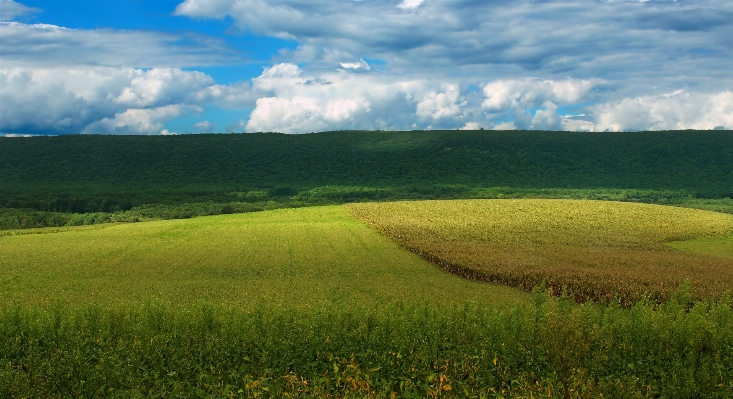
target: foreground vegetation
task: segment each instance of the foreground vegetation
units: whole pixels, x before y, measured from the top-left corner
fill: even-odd
[[[599,201],[589,201],[526,199],[522,200],[484,200],[416,201],[353,204],[347,205],[354,213],[408,249],[437,263],[449,271],[470,278],[530,289],[544,280],[554,292],[567,291],[579,301],[615,301],[627,306],[643,298],[662,302],[686,279],[692,280],[695,297],[718,297],[733,289],[733,216],[714,212],[653,205]],[[689,251],[670,250],[670,247]],[[718,249],[705,251],[710,246]]]
[[[724,131],[613,133],[448,131],[421,132],[333,132],[304,135],[261,134],[193,135],[166,137],[90,136],[7,138],[0,140],[0,229],[89,224],[101,222],[178,218],[278,208],[362,201],[410,199],[532,197],[606,199],[701,206],[732,212],[733,184],[733,134]]]
[[[684,289],[662,306],[639,303],[627,310],[615,306],[574,304],[570,299],[551,297],[537,290],[532,304],[493,307],[395,304],[379,308],[343,306],[306,310],[262,306],[248,311],[203,303],[187,308],[151,303],[103,309],[95,306],[38,308],[6,307],[0,311],[0,395],[6,397],[213,397],[428,398],[432,397],[491,398],[529,397],[540,398],[730,398],[733,394],[733,311],[730,300],[691,303]]]

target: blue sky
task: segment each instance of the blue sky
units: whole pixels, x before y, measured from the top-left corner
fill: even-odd
[[[233,22],[230,17],[214,20],[177,16],[173,14],[180,1],[158,0],[151,1],[131,0],[49,0],[44,1],[22,1],[23,5],[40,10],[18,19],[26,23],[45,23],[74,29],[95,30],[102,29],[135,30],[163,32],[185,36],[194,34],[208,36],[222,40],[236,55],[237,59],[222,65],[192,65],[182,68],[189,71],[199,71],[207,74],[220,84],[230,84],[240,81],[247,81],[260,75],[264,68],[271,66],[271,59],[282,49],[295,49],[298,42],[265,36],[258,36],[244,30],[232,28]],[[220,133],[231,122],[248,118],[252,108],[226,109],[209,104],[201,114],[182,116],[165,124],[169,131],[192,132],[192,125],[203,120],[215,121]]]
[[[227,47],[237,52],[239,60],[230,64],[211,66],[191,65],[187,69],[205,72],[211,76],[219,83],[228,84],[258,76],[265,67],[271,66],[271,59],[282,49],[295,49],[298,42],[265,36],[257,36],[233,27],[233,21],[230,16],[215,20],[177,16],[173,14],[180,0],[156,0],[151,1],[131,0],[53,0],[51,1],[23,1],[23,4],[40,10],[23,18],[24,22],[33,23],[46,23],[76,29],[108,29],[152,31],[183,35],[192,34],[204,35],[223,40]]]
[[[347,129],[526,129],[614,131],[733,128],[733,2],[726,0],[520,0],[509,2],[494,0],[187,0],[0,1],[0,68],[0,135],[55,134],[150,134],[276,131],[294,133]]]

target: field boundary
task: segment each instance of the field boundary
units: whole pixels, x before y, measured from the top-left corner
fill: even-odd
[[[419,249],[406,244],[405,242],[392,236],[375,224],[370,222],[351,207],[346,204],[342,206],[347,208],[357,219],[371,227],[377,231],[383,236],[391,241],[396,243],[399,247],[416,255],[437,266],[442,270],[448,273],[470,280],[497,284],[508,285],[517,288],[522,288],[530,291],[534,286],[530,287],[526,287],[519,285],[508,284],[497,280],[493,280],[484,274],[466,267],[451,263],[441,258],[423,251]]]

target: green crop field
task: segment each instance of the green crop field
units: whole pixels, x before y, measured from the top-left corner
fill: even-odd
[[[566,289],[579,300],[615,300],[627,305],[646,296],[654,300],[663,300],[686,279],[691,280],[696,297],[717,297],[733,289],[733,216],[714,212],[656,205],[598,201],[526,200],[463,200],[352,204],[347,206],[359,216],[411,250],[433,260],[448,269],[468,277],[530,289],[543,280],[556,292]]]
[[[351,216],[344,207],[329,206],[178,220],[78,228],[55,232],[51,230],[18,231],[38,233],[0,236],[0,297],[2,303],[47,304],[59,301],[75,304],[94,304],[141,303],[149,299],[177,305],[188,305],[203,301],[249,309],[265,303],[269,305],[313,307],[342,302],[372,306],[400,301],[407,303],[462,303],[466,301],[485,303],[526,297],[520,291],[496,285],[488,286],[449,275],[416,256],[405,251]]]
[[[684,284],[661,304],[639,301],[626,308],[617,305],[577,304],[568,297],[556,298],[539,286],[533,292],[457,277],[399,247],[410,237],[397,235],[397,244],[353,215],[352,210],[392,235],[378,220],[410,221],[406,233],[463,235],[452,246],[479,236],[490,241],[498,227],[509,229],[498,236],[512,247],[554,245],[566,240],[577,248],[587,244],[660,251],[660,243],[672,240],[668,253],[728,258],[730,247],[725,235],[731,228],[730,215],[669,207],[572,201],[495,201],[505,206],[499,212],[486,207],[487,201],[415,203],[411,202],[301,208],[156,222],[6,231],[0,236],[0,397],[140,398],[144,397],[453,398],[730,397],[733,393],[733,312],[730,296],[698,301]],[[558,208],[577,209],[572,219],[547,224],[542,212],[558,214]],[[592,206],[606,206],[606,217],[589,218],[600,211]],[[533,207],[533,218],[515,217]]]

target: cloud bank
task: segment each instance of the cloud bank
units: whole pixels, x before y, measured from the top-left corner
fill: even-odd
[[[213,81],[208,75],[176,69],[142,69],[102,67],[88,68],[32,69],[21,68],[0,70],[0,128],[2,132],[47,133],[60,134],[81,133],[157,134],[161,132],[165,122],[189,112],[199,111],[201,102],[197,97],[198,93],[212,85]]]
[[[651,79],[654,86],[662,87],[665,82],[678,84],[681,76],[686,83],[697,84],[724,77],[730,82],[730,73],[702,60],[722,61],[731,57],[733,17],[733,2],[722,0],[650,1],[553,0],[483,1],[472,0],[390,1],[343,1],[315,0],[311,1],[221,0],[212,2],[186,0],[176,8],[176,14],[197,18],[233,18],[238,28],[260,34],[297,40],[302,45],[298,50],[284,54],[284,61],[335,65],[339,56],[354,59],[380,59],[386,61],[392,70],[417,74],[455,75],[456,69],[488,79],[495,77],[525,77],[532,75],[549,78],[568,77],[579,79]]]
[[[220,84],[196,67],[242,63],[243,56],[228,48],[221,39],[197,34],[105,29],[69,29],[54,25],[0,21],[0,132],[16,134],[63,134],[74,133],[157,134],[166,131],[169,121],[200,115],[209,107],[243,111],[240,118],[189,121],[190,132],[207,132],[219,126],[229,131],[276,131],[298,133],[344,129],[554,129],[602,131],[733,128],[733,72],[733,2],[727,0],[631,1],[589,0],[519,0],[512,2],[489,0],[382,0],[378,1],[286,0],[183,0],[174,11],[179,17],[231,23],[230,30],[297,41],[296,49],[282,49],[258,77],[244,76],[234,84]],[[39,11],[9,0],[2,0],[0,18],[7,21]]]
[[[69,69],[13,69],[0,71],[0,125],[0,131],[12,133],[31,133],[158,134],[164,130],[167,122],[179,117],[200,114],[205,106],[211,104],[230,109],[249,107],[253,109],[247,121],[230,121],[228,131],[303,133],[330,130],[368,129],[391,130],[472,128],[609,131],[687,129],[711,129],[717,126],[733,126],[733,91],[698,93],[681,90],[676,92],[623,98],[603,103],[594,102],[601,98],[595,90],[606,83],[599,80],[512,79],[489,81],[478,91],[462,89],[460,80],[404,79],[397,76],[354,73],[342,70],[314,72],[305,71],[294,64],[282,63],[266,69],[257,78],[231,85],[218,85],[208,74],[172,68],[141,69],[104,67]],[[210,132],[216,123],[204,121],[192,125],[192,132]],[[566,110],[579,103],[585,103],[582,113]]]

